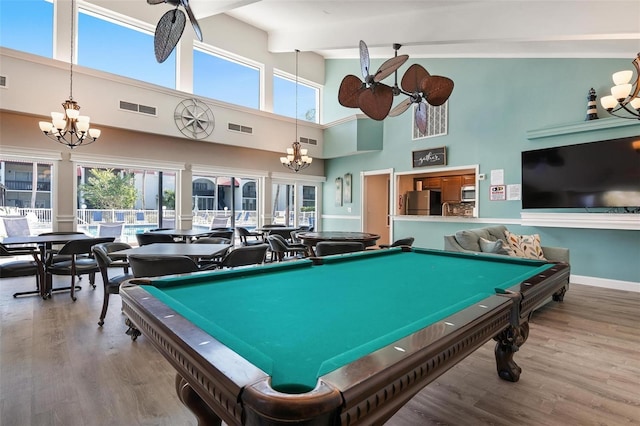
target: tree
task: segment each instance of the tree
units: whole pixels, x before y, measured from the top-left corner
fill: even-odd
[[[81,185],[79,189],[83,194],[83,196],[89,208],[102,209],[133,209],[137,197],[137,193],[134,183],[134,174],[122,171],[117,173],[112,169],[91,169],[86,183]]]
[[[171,190],[164,190],[163,193],[163,205],[167,207],[169,209],[175,209],[175,191]]]

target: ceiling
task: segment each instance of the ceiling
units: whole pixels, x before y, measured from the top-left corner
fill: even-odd
[[[267,32],[269,50],[273,52],[313,51],[327,58],[358,58],[358,42],[363,39],[368,46],[371,57],[385,58],[393,55],[393,43],[402,44],[401,52],[416,57],[501,57],[634,58],[640,50],[640,0],[428,0],[410,1],[388,0],[346,0],[324,1],[298,0],[188,0],[202,28],[205,43],[207,39],[208,16],[224,13]],[[154,23],[172,6],[166,4],[150,5],[144,0],[86,0],[104,8]]]

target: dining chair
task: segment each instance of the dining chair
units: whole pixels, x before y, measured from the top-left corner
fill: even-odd
[[[39,250],[35,247],[30,247],[10,248],[0,243],[0,257],[10,257],[28,255],[32,256],[32,259],[19,259],[0,263],[0,278],[15,278],[20,277],[35,276],[36,280],[36,289],[22,292],[17,292],[13,294],[14,298],[25,295],[40,294],[43,272],[42,264],[38,256]]]
[[[213,228],[215,229],[211,229],[211,232],[206,236],[211,237],[220,237],[228,239],[233,242],[234,236],[234,228]]]
[[[396,240],[391,244],[387,245],[383,244],[379,245],[380,248],[387,248],[405,246],[411,247],[413,245],[415,238],[413,237],[406,237],[408,238],[403,238]]]
[[[231,248],[231,245],[230,245],[228,249],[222,253],[218,255],[210,257],[200,257],[198,260],[198,264],[200,268],[207,267],[214,265],[219,266],[223,258],[224,258]],[[202,237],[193,241],[192,244],[231,244],[231,239],[220,237]]]
[[[226,268],[262,264],[264,262],[269,245],[264,243],[256,245],[238,247],[228,253],[223,259],[220,265],[221,268]]]
[[[308,252],[308,248],[302,244],[298,245],[290,244],[283,238],[279,235],[275,234],[266,237],[271,253],[271,261],[277,260],[281,261],[285,260],[286,256],[291,256],[294,258],[305,257]]]
[[[316,256],[320,257],[332,255],[349,253],[353,252],[362,251],[365,249],[364,244],[360,242],[342,241],[321,241],[316,244],[315,250]]]
[[[169,275],[196,272],[200,270],[196,262],[191,258],[187,256],[164,256],[142,255],[132,255],[129,255],[129,261],[134,278],[149,277],[153,277]]]
[[[76,276],[85,275],[89,275],[89,281],[91,286],[95,289],[95,275],[99,270],[98,264],[93,256],[92,247],[97,244],[114,241],[114,237],[101,237],[78,240],[68,241],[57,253],[48,257],[44,266],[46,285],[50,292],[70,289],[70,296],[73,301],[76,301],[75,290],[81,288],[75,285]],[[70,287],[56,288],[52,288],[52,281],[53,275],[66,275],[71,276],[71,282]]]
[[[133,274],[128,273],[129,263],[125,256],[125,261],[113,259],[112,253],[132,247],[128,244],[120,242],[107,242],[97,244],[92,247],[92,252],[97,263],[102,277],[104,293],[103,304],[98,324],[100,326],[104,325],[104,321],[108,308],[110,294],[119,294],[120,284],[129,279],[134,278]],[[109,269],[123,267],[123,273],[116,276],[109,276]]]
[[[176,242],[171,235],[163,234],[159,234],[151,232],[147,232],[143,233],[139,233],[135,234],[135,236],[139,246],[155,243],[174,243]]]
[[[249,231],[249,230],[243,227],[235,227],[242,245],[244,246],[259,245],[264,244],[263,236],[261,233]]]

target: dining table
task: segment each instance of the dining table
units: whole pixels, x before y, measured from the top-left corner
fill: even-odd
[[[188,256],[196,259],[214,257],[224,254],[232,245],[230,244],[195,244],[173,243],[153,243],[145,245],[112,252],[112,254],[125,255],[174,256]]]
[[[22,294],[38,294],[44,299],[48,299],[52,291],[68,290],[68,288],[50,288],[44,275],[45,268],[44,265],[47,258],[48,254],[52,249],[53,245],[65,244],[70,241],[82,240],[94,238],[92,236],[82,233],[70,233],[57,232],[53,233],[48,233],[40,235],[17,236],[5,237],[2,241],[3,244],[8,246],[23,245],[30,245],[38,247],[40,255],[36,257],[41,266],[40,270],[44,272],[40,280],[41,284],[39,288],[31,292],[25,292]]]
[[[179,238],[188,244],[194,238],[206,236],[212,233],[213,231],[209,229],[176,229],[161,229],[159,230],[147,231],[152,233],[157,234],[169,235],[174,238]]]

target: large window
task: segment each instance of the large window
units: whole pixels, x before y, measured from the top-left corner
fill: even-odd
[[[280,75],[274,75],[273,103],[274,113],[289,117],[296,118],[296,105],[297,107],[297,119],[317,123],[319,122],[318,112],[319,98],[319,89],[302,83],[298,79],[298,92],[296,101],[296,80]]]
[[[192,205],[194,218],[193,222],[194,226],[202,226],[210,228],[215,228],[241,226],[255,229],[258,223],[258,180],[254,178],[216,175],[194,175],[192,183],[193,199]]]
[[[84,66],[171,88],[176,88],[176,54],[174,50],[168,58],[162,64],[157,62],[154,51],[154,37],[153,33],[99,15],[82,9],[79,14],[78,37],[78,53],[77,64]]]
[[[282,224],[286,226],[304,226],[315,227],[316,220],[317,200],[317,186],[311,185],[280,183],[274,183],[272,189],[272,223],[277,224]]]
[[[9,48],[51,58],[53,53],[53,2],[44,0],[0,0],[0,45]]]
[[[193,94],[199,95],[238,105],[256,109],[260,109],[260,69],[255,66],[198,49],[194,49],[193,62]]]

